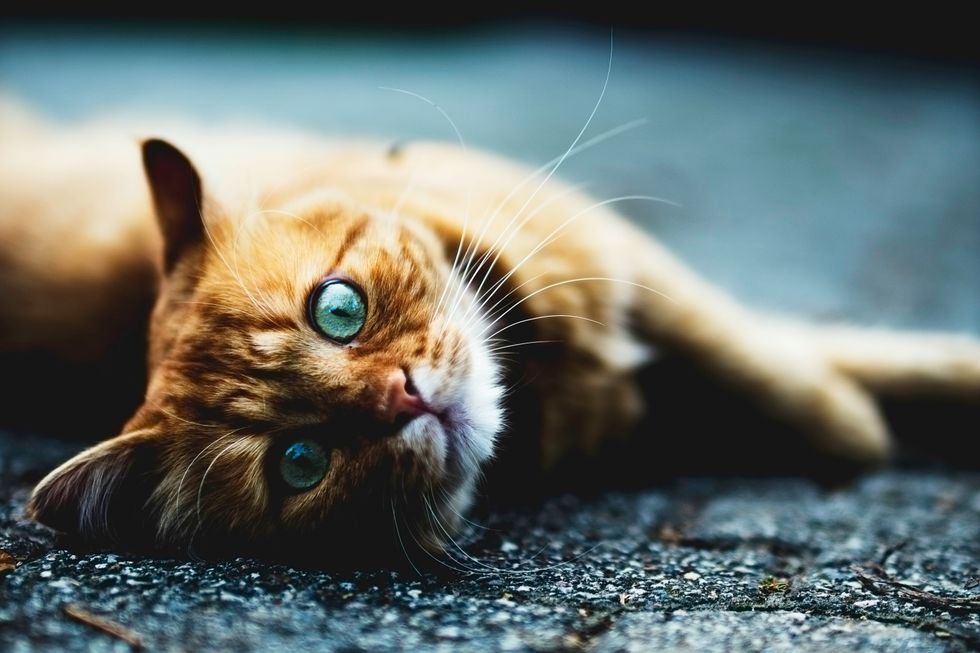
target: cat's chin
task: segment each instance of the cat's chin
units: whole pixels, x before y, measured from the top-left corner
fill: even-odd
[[[479,435],[470,423],[460,416],[461,411],[449,409],[438,414],[426,414],[418,417],[404,427],[401,432],[400,437],[413,451],[424,454],[428,459],[430,471],[446,489],[453,490],[469,482],[479,471],[479,467],[489,456],[484,453],[486,447],[474,446],[474,441]]]

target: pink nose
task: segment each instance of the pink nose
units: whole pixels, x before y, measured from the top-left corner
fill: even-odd
[[[417,390],[404,370],[399,369],[391,372],[386,379],[386,388],[385,392],[386,402],[383,412],[385,419],[390,422],[394,422],[400,418],[413,418],[431,411],[419,394]]]

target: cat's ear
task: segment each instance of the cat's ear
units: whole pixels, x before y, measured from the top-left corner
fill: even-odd
[[[142,142],[142,156],[145,173],[148,180],[159,225],[164,243],[164,271],[170,272],[183,252],[190,246],[201,242],[203,231],[203,201],[201,180],[194,166],[187,156],[168,142],[158,139],[150,139]]]
[[[43,524],[89,541],[123,539],[142,530],[142,522],[146,515],[145,505],[156,486],[159,466],[159,438],[153,430],[141,430],[118,436],[81,452],[51,472],[35,487],[27,506],[27,515]]]

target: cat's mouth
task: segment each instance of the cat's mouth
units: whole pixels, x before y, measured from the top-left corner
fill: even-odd
[[[466,435],[470,429],[460,411],[451,406],[439,409],[430,409],[415,417],[404,426],[400,436],[418,451],[427,451],[427,454],[439,458],[444,480],[461,481],[467,474],[464,463],[464,450],[467,446]]]

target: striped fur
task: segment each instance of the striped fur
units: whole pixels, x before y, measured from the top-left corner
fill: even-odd
[[[117,436],[65,463],[37,485],[29,509],[36,519],[95,541],[122,534],[176,549],[303,553],[326,565],[348,557],[438,554],[456,530],[503,429],[531,444],[545,467],[626,433],[646,410],[633,373],[658,348],[676,348],[765,408],[797,424],[818,448],[864,463],[883,460],[891,444],[871,392],[915,391],[980,398],[980,344],[969,338],[826,329],[755,314],[700,279],[657,244],[608,209],[569,188],[487,155],[436,144],[406,145],[394,157],[382,145],[326,142],[287,134],[194,132],[181,137],[196,164],[158,140],[143,145],[152,194],[142,191],[135,146],[98,129],[64,132],[40,127],[28,141],[0,148],[0,276],[8,291],[42,308],[28,315],[3,315],[0,348],[68,351],[84,361],[105,356],[116,336],[112,312],[144,277],[128,271],[135,265],[157,270],[148,346],[149,376],[144,402]],[[366,327],[349,346],[329,342],[309,325],[306,298],[330,274],[351,279],[365,290],[369,306]],[[283,444],[307,435],[325,442],[332,453],[328,476],[305,494],[285,494],[275,481],[274,462]],[[385,378],[397,369],[407,369],[419,393],[446,417],[422,416],[405,424],[384,422]],[[502,379],[507,370],[519,369],[535,399],[535,415],[507,414]],[[80,307],[67,313],[51,298],[73,265]],[[71,335],[95,330],[98,336],[79,343]],[[89,198],[69,211],[63,197]],[[51,252],[46,262],[25,252]],[[58,168],[56,179],[36,172]],[[517,348],[525,340],[542,346]]]

